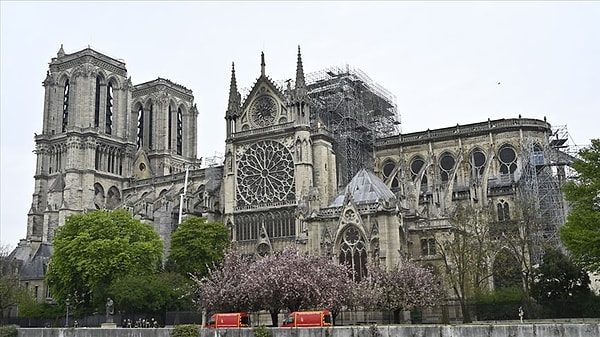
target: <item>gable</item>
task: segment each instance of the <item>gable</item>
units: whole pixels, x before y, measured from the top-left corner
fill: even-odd
[[[242,104],[242,110],[237,131],[244,131],[257,128],[261,128],[288,122],[288,118],[287,109],[284,96],[276,85],[265,76],[261,76],[256,83],[251,91]]]

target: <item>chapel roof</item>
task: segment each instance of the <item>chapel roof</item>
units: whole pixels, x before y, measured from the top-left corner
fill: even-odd
[[[339,207],[343,205],[347,197],[351,197],[355,204],[384,203],[392,202],[396,200],[396,196],[375,173],[362,168],[346,186],[343,192],[336,197],[329,207]]]

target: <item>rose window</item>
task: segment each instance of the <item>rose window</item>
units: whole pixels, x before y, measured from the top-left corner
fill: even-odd
[[[238,205],[253,205],[274,203],[295,200],[294,183],[294,165],[292,156],[288,149],[283,145],[275,141],[261,141],[251,146],[241,157],[239,161],[237,178],[238,200]]]

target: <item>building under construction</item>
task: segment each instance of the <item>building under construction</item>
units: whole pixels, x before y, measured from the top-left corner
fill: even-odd
[[[544,247],[562,247],[558,233],[560,228],[566,221],[567,207],[561,189],[571,170],[570,166],[575,159],[572,155],[569,146],[569,136],[566,126],[552,127],[546,142],[536,142],[531,139],[526,139],[523,144],[523,173],[519,185],[521,194],[525,203],[529,205],[535,216],[532,222],[534,227],[532,241],[533,242],[531,256],[534,263],[539,263],[543,255]]]
[[[310,73],[306,75],[306,81],[312,103],[311,123],[315,126],[318,122],[325,126],[334,136],[334,146],[337,158],[338,187],[344,187],[360,169],[365,167],[373,168],[373,152],[375,139],[395,135],[400,132],[400,125],[395,96],[375,82],[359,69],[346,65],[342,67],[333,67]]]

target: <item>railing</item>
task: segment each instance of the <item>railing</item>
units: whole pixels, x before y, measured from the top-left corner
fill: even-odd
[[[403,145],[401,144],[438,140],[443,138],[467,136],[474,134],[491,132],[506,131],[507,128],[517,130],[524,128],[533,128],[542,131],[551,131],[550,124],[544,121],[534,119],[519,118],[515,119],[504,119],[465,125],[457,125],[453,127],[430,130],[389,137],[376,140],[376,146]]]

